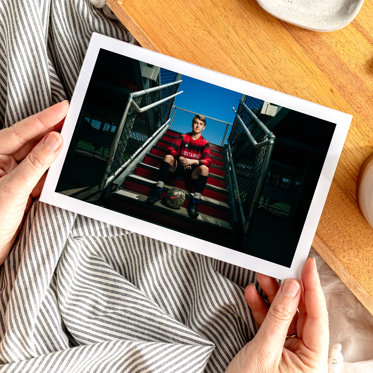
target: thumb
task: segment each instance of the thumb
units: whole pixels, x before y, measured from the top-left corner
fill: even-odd
[[[25,197],[29,195],[43,175],[57,157],[61,148],[62,142],[62,136],[56,132],[50,132],[35,146],[27,156],[8,176],[8,180],[7,180],[9,188],[18,194],[25,194]]]
[[[289,327],[297,310],[300,298],[300,286],[299,282],[293,279],[289,279],[284,281],[276,295],[262,324],[255,338],[258,338],[259,345],[266,349],[267,354],[279,353],[279,358],[282,352]]]

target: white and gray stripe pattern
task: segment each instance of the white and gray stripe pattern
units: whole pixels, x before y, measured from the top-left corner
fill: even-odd
[[[236,354],[255,333],[255,327],[244,298],[243,286],[255,280],[253,273],[161,242],[41,203],[35,203],[26,220],[20,236],[0,272],[0,372],[222,372]],[[106,18],[101,9],[97,9],[87,0],[1,0],[0,5],[0,125],[8,126],[55,103],[71,96],[90,37],[94,31],[128,41],[134,40],[118,21]]]

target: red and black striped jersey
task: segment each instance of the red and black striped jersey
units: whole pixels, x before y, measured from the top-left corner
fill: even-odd
[[[192,133],[189,133],[180,135],[167,149],[167,153],[172,155],[176,158],[182,156],[186,158],[192,159],[196,159],[200,161],[199,163],[209,167],[211,163],[210,153],[209,142],[201,136],[196,140],[192,140]]]

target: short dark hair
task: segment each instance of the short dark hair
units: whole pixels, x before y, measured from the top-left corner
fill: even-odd
[[[196,118],[197,119],[198,119],[204,123],[205,126],[206,124],[206,120],[205,116],[198,114],[196,114],[193,118],[192,123],[194,123]]]

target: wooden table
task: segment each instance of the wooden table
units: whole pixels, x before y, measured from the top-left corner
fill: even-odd
[[[108,5],[138,41],[144,47],[311,101],[352,114],[354,118],[334,179],[313,244],[323,258],[347,285],[368,310],[373,314],[373,230],[365,221],[359,210],[356,199],[356,182],[361,165],[373,150],[373,122],[372,118],[373,102],[373,3],[366,1],[356,19],[344,29],[330,33],[319,33],[305,30],[285,23],[269,15],[253,0],[196,0],[189,2],[178,0],[108,0]]]

